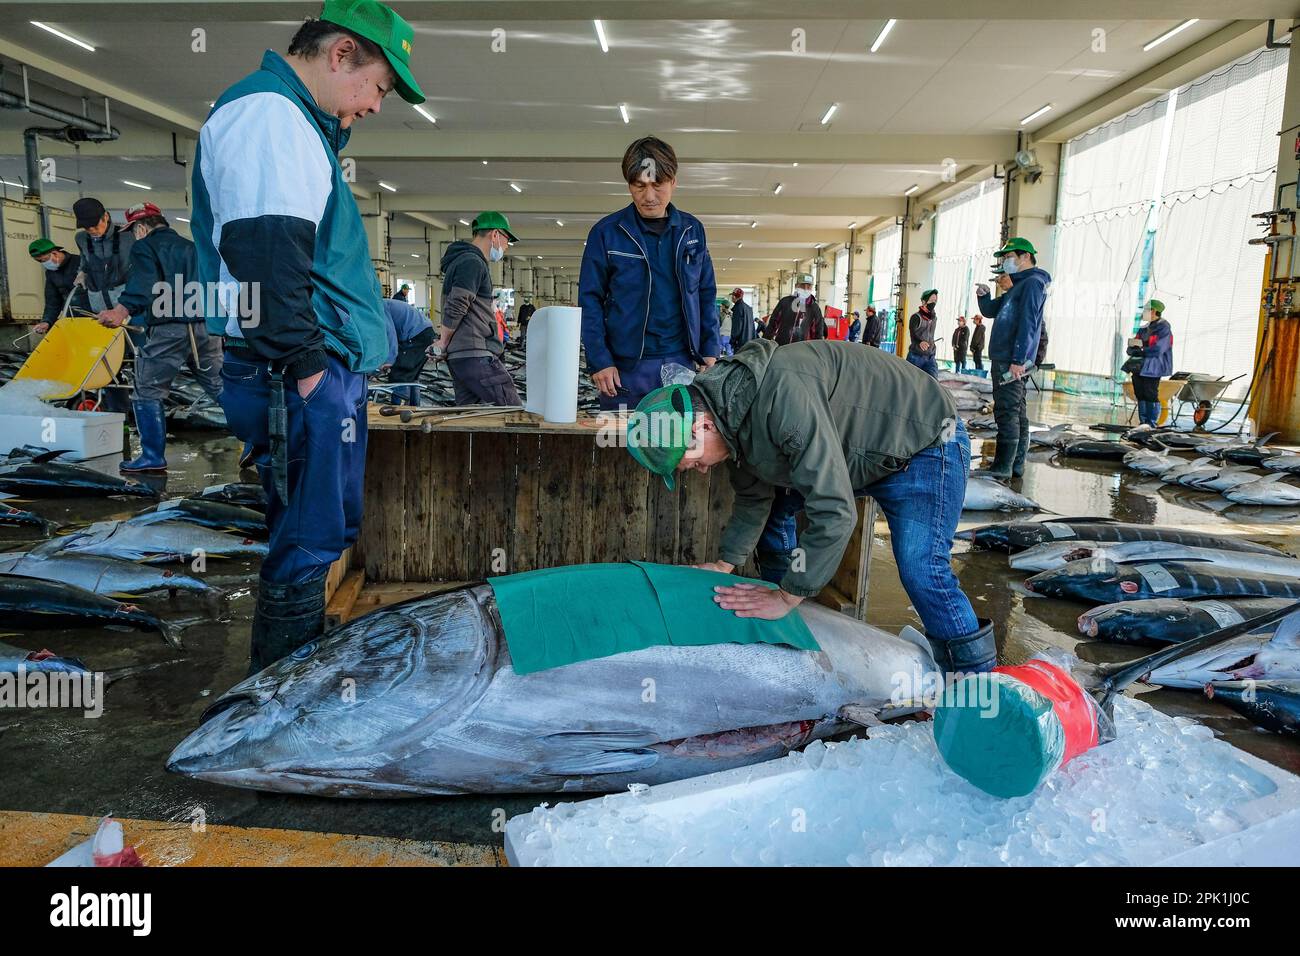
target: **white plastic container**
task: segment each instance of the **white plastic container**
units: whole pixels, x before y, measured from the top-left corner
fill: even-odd
[[[526,410],[543,416],[546,422],[573,423],[577,417],[579,359],[581,322],[581,310],[573,307],[550,306],[538,310],[530,319],[526,343]]]
[[[44,416],[11,414],[0,414],[0,455],[23,445],[68,450],[59,461],[78,461],[108,455],[120,455],[123,448],[124,413],[80,412],[53,408],[57,415]]]

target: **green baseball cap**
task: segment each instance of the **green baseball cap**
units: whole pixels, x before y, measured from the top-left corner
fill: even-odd
[[[1028,240],[1021,237],[1014,237],[1007,240],[1003,247],[995,253],[995,257],[1001,257],[1009,252],[1028,253],[1032,255],[1036,255],[1036,249]]]
[[[1146,306],[1158,314],[1162,314],[1165,309],[1165,305],[1162,301],[1155,299],[1150,299]]]
[[[409,59],[413,49],[414,32],[412,27],[392,9],[376,0],[325,0],[319,18],[344,28],[378,45],[395,73],[397,93],[408,103],[419,104],[425,102],[425,97],[409,68]]]
[[[34,258],[44,255],[62,248],[48,238],[40,238],[31,242],[28,247],[29,255]]]
[[[938,289],[929,289],[922,293],[921,300],[923,302],[928,299],[932,295],[938,295]]]
[[[688,389],[679,384],[659,388],[648,394],[628,417],[627,428],[627,447],[633,458],[647,470],[662,477],[668,490],[675,490],[676,469],[690,443],[694,417]]]
[[[507,218],[501,213],[494,211],[486,211],[480,213],[473,221],[471,227],[473,231],[488,230],[496,229],[505,232],[510,242],[518,242],[517,238],[510,232],[510,226]]]

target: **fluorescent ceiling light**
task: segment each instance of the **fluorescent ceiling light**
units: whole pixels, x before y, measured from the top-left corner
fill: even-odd
[[[488,164],[488,160],[484,159],[480,161],[482,165],[486,165]]]
[[[1153,40],[1144,45],[1143,51],[1147,52],[1186,29],[1199,22],[1199,19],[1190,19],[1185,21]]]
[[[1020,121],[1020,125],[1025,125],[1040,116],[1046,113],[1052,109],[1052,104],[1049,103],[1040,108],[1024,118]]]
[[[151,190],[153,188],[148,185],[128,180],[121,181],[126,185],[136,188],[147,190]]]
[[[518,193],[522,193],[522,189],[517,183],[511,182],[509,187]]]
[[[33,25],[52,34],[89,52],[95,52],[95,47],[81,40],[63,32],[45,23],[37,21],[28,21]]]
[[[188,223],[190,222],[190,219],[183,217],[176,217],[178,221]]]
[[[630,120],[626,103],[620,103],[619,108],[623,121],[626,124],[630,123]]]
[[[779,195],[783,189],[783,183],[778,182],[773,189],[773,195]]]
[[[847,228],[852,229],[856,228],[857,224],[855,220],[854,222],[849,223]]]
[[[556,219],[558,220],[555,220],[555,224],[559,227],[563,227],[564,226],[564,222],[560,220]]]
[[[838,103],[832,103],[820,120],[821,125],[827,125],[838,108]]]
[[[412,258],[419,258],[419,255],[417,254],[410,254]]]
[[[544,256],[539,256],[541,255],[537,256],[537,259],[540,260],[544,259]]]
[[[888,19],[877,36],[870,48],[870,53],[876,53],[897,22],[897,19]]]
[[[598,40],[603,53],[609,53],[609,44],[604,29],[602,21],[598,19],[593,21]]]
[[[757,221],[751,221],[750,226],[751,229],[756,228],[758,224]]]
[[[743,242],[739,242],[738,241],[737,246],[738,249],[743,248]]]
[[[380,187],[392,192],[396,192],[397,191],[396,187],[382,181],[378,181],[378,184]]]
[[[437,120],[435,116],[430,113],[420,105],[413,105],[414,110],[430,122],[436,124]]]
[[[918,184],[914,184],[904,191],[903,196],[909,196],[915,193],[919,188]]]
[[[459,223],[467,227],[471,226],[470,222],[466,221],[466,220],[462,218],[457,220]]]

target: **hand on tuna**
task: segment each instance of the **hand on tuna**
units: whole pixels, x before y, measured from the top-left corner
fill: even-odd
[[[732,586],[715,586],[715,602],[724,609],[734,611],[737,617],[770,620],[781,619],[802,602],[803,598],[787,593],[780,589],[754,584],[740,584]]]

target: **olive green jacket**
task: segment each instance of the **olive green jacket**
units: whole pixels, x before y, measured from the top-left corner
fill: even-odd
[[[758,544],[778,488],[791,488],[804,495],[807,526],[800,543],[805,555],[802,571],[797,561],[780,584],[789,594],[813,596],[832,578],[856,526],[855,492],[868,493],[871,484],[906,467],[914,454],[943,440],[956,418],[955,406],[947,391],[930,376],[894,355],[853,343],[826,340],[795,343],[778,348],[774,342],[760,338],[695,377],[694,384],[730,450],[729,470],[735,494],[734,511],[723,532],[720,559],[740,567]]]

